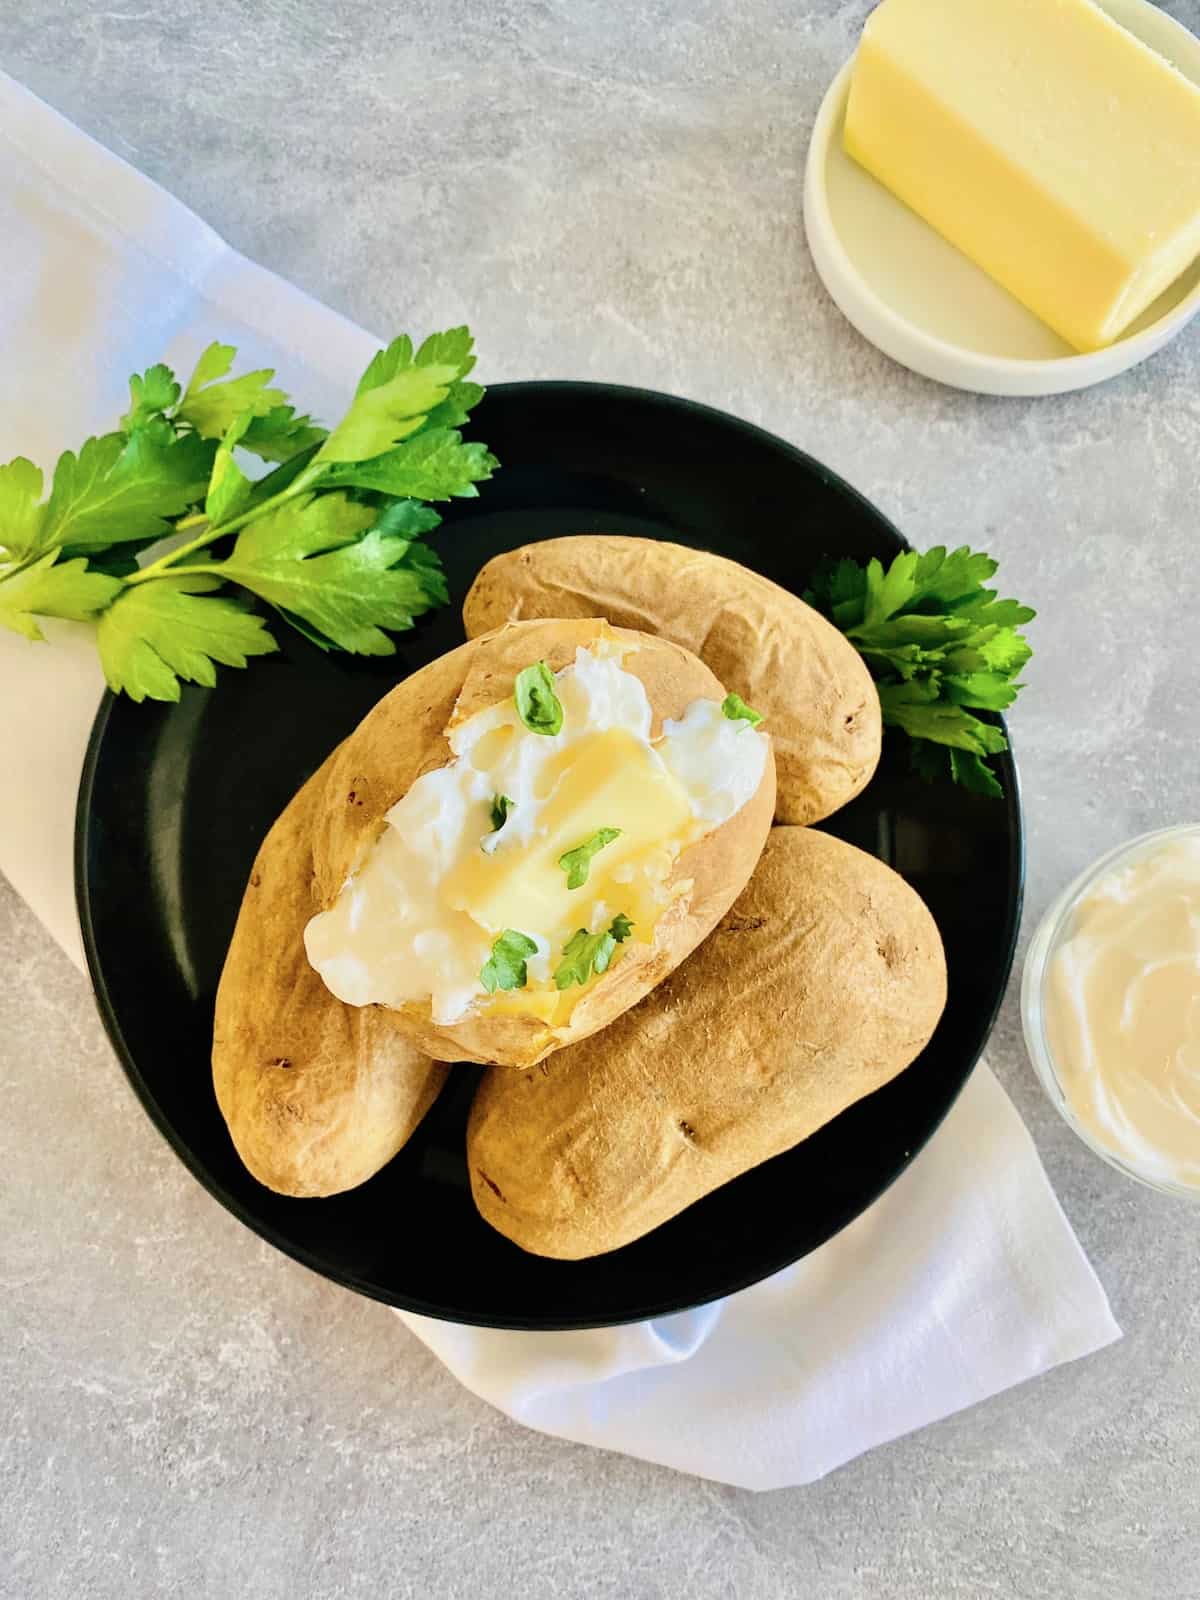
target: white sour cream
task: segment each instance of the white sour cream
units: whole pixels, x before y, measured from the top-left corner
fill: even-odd
[[[1059,1081],[1079,1121],[1096,1142],[1154,1180],[1200,1189],[1200,837],[1175,837],[1099,879],[1081,899],[1049,963],[1044,990],[1045,1030]]]

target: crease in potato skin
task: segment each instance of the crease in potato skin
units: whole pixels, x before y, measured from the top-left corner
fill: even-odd
[[[802,1141],[846,1107],[882,1086],[914,1060],[931,1037],[946,1000],[945,961],[937,928],[919,896],[891,869],[848,844],[813,830],[776,826],[749,886],[703,945],[659,987],[602,1033],[552,1056],[541,1073],[484,1074],[469,1119],[467,1150],[473,1195],[483,1218],[527,1251],[561,1259],[582,1259],[629,1243],[741,1173]]]
[[[882,721],[877,691],[861,656],[832,624],[790,592],[731,560],[667,542],[616,535],[586,534],[535,543],[496,556],[482,568],[463,604],[466,633],[474,638],[511,621],[540,617],[606,617],[615,625],[657,634],[695,652],[726,686],[765,714],[774,740],[778,774],[776,821],[798,824],[817,822],[847,804],[868,783],[877,765],[882,743]]]

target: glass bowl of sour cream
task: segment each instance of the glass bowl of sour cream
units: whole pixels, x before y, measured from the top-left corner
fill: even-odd
[[[1031,1060],[1052,1102],[1079,1137],[1116,1169],[1163,1192],[1200,1200],[1200,826],[1198,822],[1148,833],[1106,854],[1067,888],[1047,911],[1028,949],[1022,987],[1022,1021]]]

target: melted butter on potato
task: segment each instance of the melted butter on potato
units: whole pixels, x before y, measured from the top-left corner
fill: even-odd
[[[566,942],[578,928],[598,933],[620,912],[634,923],[633,939],[647,942],[670,897],[665,884],[682,850],[734,815],[759,790],[768,757],[768,740],[746,722],[729,719],[715,700],[696,700],[652,740],[652,713],[645,686],[602,641],[555,675],[555,691],[563,707],[563,727],[554,737],[532,732],[521,723],[512,695],[452,727],[450,763],[420,777],[386,815],[386,825],[329,909],[311,918],[304,933],[308,959],[335,997],[355,1006],[429,1000],[434,1023],[453,1023],[469,1012],[532,1015],[559,1025],[585,991],[577,985],[560,992],[553,981]],[[509,928],[526,934],[538,947],[527,961],[527,986],[487,996],[480,975],[496,938]],[[605,827],[621,831],[592,857],[586,883],[572,890],[558,859]],[[492,804],[502,794],[512,802],[502,827],[493,829]]]
[[[557,754],[545,765],[549,784],[532,836],[507,846],[502,839],[495,852],[473,851],[453,870],[446,883],[446,901],[489,929],[534,929],[544,933],[553,945],[561,946],[579,924],[575,905],[580,893],[608,900],[605,888],[618,868],[632,865],[636,872],[644,855],[665,841],[683,841],[693,830],[693,811],[688,795],[654,747],[624,729],[614,729],[584,737]],[[559,857],[603,828],[620,829],[619,836],[593,858],[585,890],[568,891]]]

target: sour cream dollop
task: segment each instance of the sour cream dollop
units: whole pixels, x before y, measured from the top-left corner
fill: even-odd
[[[1097,880],[1081,898],[1049,962],[1044,992],[1045,1034],[1062,1088],[1080,1123],[1097,1143],[1153,1180],[1200,1189],[1200,836],[1166,839]]]

